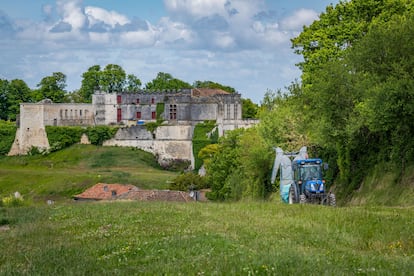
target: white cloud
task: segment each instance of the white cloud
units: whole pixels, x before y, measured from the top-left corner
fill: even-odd
[[[68,1],[62,0],[58,0],[57,3],[57,10],[59,14],[62,18],[62,21],[71,25],[74,30],[78,30],[84,27],[86,22],[86,17],[83,10],[81,6],[82,2],[81,0],[74,0]]]
[[[170,14],[175,15],[180,17],[189,16],[196,19],[210,16],[216,14],[225,15],[226,13],[225,5],[228,0],[164,0],[165,7]]]
[[[85,7],[85,14],[87,17],[89,22],[89,26],[92,26],[101,22],[105,23],[113,28],[118,24],[120,25],[124,25],[131,22],[130,21],[127,16],[125,16],[114,11],[108,11],[102,8],[90,6],[86,6],[88,7]]]
[[[304,25],[308,25],[318,18],[318,14],[313,10],[307,9],[300,9],[296,11],[292,15],[282,20],[281,25],[283,29],[292,31],[296,31],[301,30]]]

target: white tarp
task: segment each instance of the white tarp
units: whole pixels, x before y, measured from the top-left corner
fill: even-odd
[[[293,177],[292,160],[288,157],[295,157],[294,160],[307,159],[308,155],[307,154],[307,148],[303,146],[297,154],[288,153],[285,155],[282,149],[278,147],[279,148],[275,148],[276,156],[272,173],[271,183],[274,183],[277,175],[278,170],[280,167],[280,195],[283,202],[288,202],[289,193],[290,185],[294,182]]]

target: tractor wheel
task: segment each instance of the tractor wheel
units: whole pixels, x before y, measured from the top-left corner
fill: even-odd
[[[301,194],[299,197],[299,203],[302,204],[306,204],[308,201],[305,194]]]
[[[289,191],[289,204],[299,203],[298,202],[298,195],[297,188],[295,184],[291,184]]]
[[[336,206],[336,199],[335,194],[331,193],[328,195],[328,205],[334,207]]]

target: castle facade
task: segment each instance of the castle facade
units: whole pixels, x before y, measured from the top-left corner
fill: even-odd
[[[45,126],[80,126],[115,125],[121,126],[114,139],[108,141],[103,145],[134,146],[153,153],[162,159],[169,160],[174,159],[193,160],[192,151],[192,138],[194,127],[197,123],[207,121],[216,121],[220,137],[225,131],[253,125],[258,121],[250,120],[242,120],[242,110],[241,95],[237,93],[230,93],[217,89],[182,89],[154,92],[143,91],[136,93],[111,93],[97,92],[93,94],[92,104],[62,103],[54,103],[46,99],[37,103],[21,103],[20,112],[15,140],[9,155],[26,154],[32,146],[47,150],[49,146]],[[157,128],[155,133],[149,133],[145,127],[146,122],[162,122],[161,126]]]

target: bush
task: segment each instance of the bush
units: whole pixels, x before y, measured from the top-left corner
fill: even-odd
[[[16,132],[16,127],[15,123],[0,120],[0,155],[4,155],[8,153],[14,141]]]
[[[118,129],[117,127],[103,126],[97,126],[93,127],[88,127],[86,133],[92,145],[102,145],[104,141],[111,139],[114,137]]]
[[[195,190],[203,189],[208,187],[207,183],[204,178],[197,174],[190,172],[186,173],[184,173],[176,177],[171,184],[170,183],[169,189],[182,191]]]
[[[66,148],[74,144],[79,142],[84,131],[84,128],[78,127],[46,126],[46,131],[48,139],[50,146],[50,150],[51,152]]]

